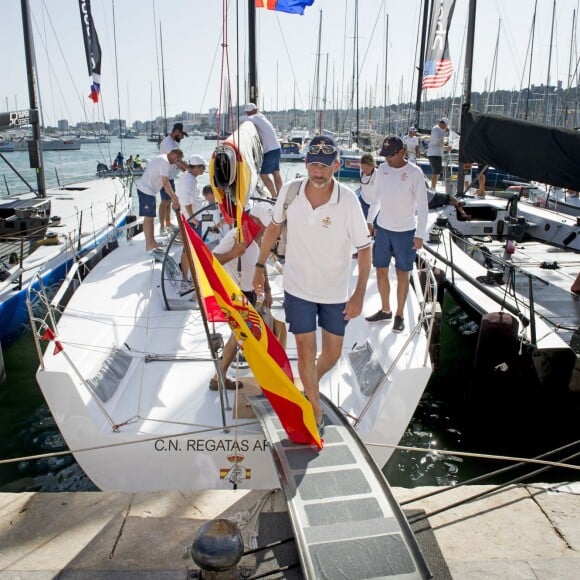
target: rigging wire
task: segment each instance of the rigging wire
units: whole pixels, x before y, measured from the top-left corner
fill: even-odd
[[[410,520],[411,524],[434,516],[454,508],[477,500],[492,495],[509,487],[520,483],[534,476],[544,472],[550,468],[548,466],[531,472],[520,477],[516,478],[487,490],[482,491],[467,498],[464,498],[451,504],[421,515]],[[580,454],[580,451],[564,458],[565,461],[577,458]]]
[[[117,102],[119,122],[119,131],[120,145],[121,151],[124,156],[123,143],[123,136],[120,105],[119,77],[118,70],[117,44],[116,29],[116,23],[114,5],[114,0],[111,0],[112,5],[113,25],[113,38],[114,44],[115,66],[116,93],[117,97]]]
[[[518,462],[518,463],[498,469],[464,481],[452,486],[452,489],[456,489],[468,485],[472,485],[489,478],[494,477],[526,465],[526,462]],[[443,487],[433,491],[399,503],[402,506],[441,494],[449,488]],[[580,439],[557,448],[550,450],[542,454],[535,456],[534,459],[542,459],[549,456],[580,444]],[[543,470],[548,468],[541,468]]]

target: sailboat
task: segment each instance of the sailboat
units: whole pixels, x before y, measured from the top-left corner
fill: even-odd
[[[115,179],[89,181],[47,189],[44,184],[44,171],[40,133],[35,63],[29,8],[27,0],[22,0],[22,10],[27,69],[29,80],[30,109],[0,114],[0,128],[13,128],[33,125],[33,140],[30,144],[31,163],[37,170],[37,188],[30,187],[30,192],[0,198],[0,341],[2,348],[6,348],[21,334],[27,323],[26,290],[30,283],[50,287],[61,282],[72,261],[98,246],[110,236],[114,237],[117,228],[124,224],[131,206],[130,194],[123,181]]]
[[[492,383],[509,385],[509,392],[502,390],[502,397],[518,392],[516,385],[526,385],[525,397],[539,396],[543,401],[560,394],[577,391],[580,378],[580,362],[577,337],[580,324],[578,265],[580,250],[580,227],[576,219],[539,206],[532,197],[524,199],[518,191],[507,200],[487,195],[485,199],[464,198],[463,216],[451,205],[431,211],[431,240],[425,247],[433,257],[433,266],[441,268],[455,291],[482,319],[475,365],[486,390]],[[460,160],[493,166],[531,181],[537,180],[560,187],[574,189],[580,181],[580,136],[579,132],[488,114],[481,114],[471,109],[471,77],[476,1],[470,0],[464,103],[461,122]]]
[[[267,489],[280,486],[270,440],[265,435],[254,400],[269,389],[280,389],[281,375],[270,381],[242,360],[242,351],[224,378],[219,369],[220,354],[231,331],[227,321],[209,318],[204,278],[196,260],[189,264],[198,281],[192,290],[183,278],[182,254],[190,258],[192,236],[182,218],[179,232],[170,239],[162,261],[147,253],[143,236],[136,236],[109,254],[86,276],[59,317],[33,318],[39,349],[48,341],[36,378],[62,435],[81,467],[100,489],[136,491],[178,489]],[[320,387],[326,406],[325,436],[329,450],[343,428],[364,445],[370,461],[381,469],[403,435],[431,375],[429,347],[434,311],[434,279],[425,271],[425,292],[421,291],[418,273],[404,313],[409,327],[403,334],[392,333],[389,326],[369,324],[364,318],[379,309],[380,298],[375,277],[369,281],[363,314],[348,324],[344,351],[337,365],[323,377]],[[249,197],[258,178],[262,148],[253,124],[245,121],[215,152],[209,174],[215,191]],[[267,264],[273,295],[272,315],[285,330],[283,309],[282,264],[273,254]],[[286,425],[287,416],[271,423],[280,433],[280,449],[295,445],[299,452],[315,453],[309,445],[296,444]],[[309,404],[294,383],[281,398],[304,410],[292,416],[292,421],[305,417]],[[297,350],[293,335],[287,335],[285,347],[275,347],[287,358],[289,370],[297,377]],[[251,335],[266,336],[262,320],[248,310],[243,319],[252,322]],[[225,386],[239,380],[244,387],[230,392]],[[353,282],[357,277],[357,262],[353,259],[350,275]],[[219,390],[210,389],[210,380],[217,374]],[[244,342],[243,352],[253,364]],[[235,289],[225,295],[240,295]]]

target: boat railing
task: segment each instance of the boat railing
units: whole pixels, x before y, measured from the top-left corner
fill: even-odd
[[[80,161],[73,161],[65,163],[61,163],[58,167],[54,166],[54,172],[48,170],[45,175],[46,185],[47,188],[58,187],[64,187],[69,184],[76,184],[95,179],[96,168],[96,161],[91,159]],[[9,181],[4,173],[3,175],[5,188],[8,195],[14,195],[28,192],[35,189],[31,184],[35,183],[36,175],[35,170],[30,168],[23,168],[18,170],[19,176],[12,179],[15,168],[12,168],[12,173],[7,174],[12,178]]]
[[[384,375],[375,387],[362,411],[354,422],[354,428],[356,429],[372,406],[376,398],[390,380],[401,358],[407,350],[410,344],[416,340],[420,334],[425,334],[425,349],[423,353],[423,366],[429,365],[430,347],[438,311],[437,290],[437,281],[431,265],[422,251],[418,256],[416,266],[411,273],[414,291],[419,303],[419,314],[416,322],[405,341],[401,346]]]
[[[80,257],[75,254],[72,265],[58,288],[48,287],[42,281],[42,269],[36,273],[26,289],[26,302],[33,339],[40,366],[44,369],[44,365],[41,342],[51,335],[57,338],[57,324],[62,310],[82,281],[94,266],[111,248],[111,239],[108,237]],[[117,236],[130,235],[133,230],[141,226],[143,220],[141,218],[116,229]],[[112,247],[116,247],[115,242]]]
[[[449,229],[450,238],[448,247],[444,243],[446,259],[439,254],[437,258],[451,269],[451,284],[455,284],[454,278],[456,273],[469,282],[504,310],[515,316],[521,323],[523,329],[522,336],[528,327],[530,332],[529,341],[532,346],[537,347],[536,314],[533,287],[534,275],[527,272],[516,264],[485,252],[485,244],[470,240]],[[487,268],[487,275],[483,278],[474,278],[454,263],[453,248],[455,244],[465,247],[469,255],[473,258],[476,252],[481,252],[482,256],[487,256],[487,261],[482,265]],[[490,290],[488,286],[501,282],[506,286],[501,296]],[[516,290],[516,275],[520,281],[520,285],[527,288],[527,300],[525,295]],[[434,252],[427,247],[428,251]]]

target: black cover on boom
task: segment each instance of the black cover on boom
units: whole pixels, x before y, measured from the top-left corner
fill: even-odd
[[[580,189],[580,131],[546,126],[497,115],[482,114],[476,111],[468,111],[463,117],[460,145],[460,161],[489,165],[522,178],[574,190]]]

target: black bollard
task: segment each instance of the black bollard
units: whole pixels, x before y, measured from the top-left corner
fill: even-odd
[[[237,577],[237,565],[243,554],[244,548],[241,532],[236,524],[224,519],[216,519],[207,522],[200,527],[192,544],[191,553],[193,561],[202,571],[202,578],[233,579]]]

